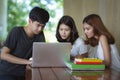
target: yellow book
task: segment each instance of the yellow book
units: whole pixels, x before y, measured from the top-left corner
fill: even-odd
[[[82,62],[102,62],[103,60],[96,58],[81,58],[83,59],[79,58],[75,58],[75,61]]]

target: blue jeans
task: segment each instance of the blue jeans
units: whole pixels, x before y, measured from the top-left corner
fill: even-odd
[[[9,75],[0,75],[0,80],[25,80],[25,77],[21,77]]]

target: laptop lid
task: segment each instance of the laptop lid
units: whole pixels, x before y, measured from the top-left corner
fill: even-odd
[[[33,45],[33,53],[32,51],[33,55],[32,53],[33,58],[32,63],[32,67],[66,67],[65,62],[65,61],[70,59],[71,45],[70,43],[50,43],[38,42],[34,42]]]

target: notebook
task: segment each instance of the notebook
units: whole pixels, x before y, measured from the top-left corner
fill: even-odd
[[[32,58],[33,56],[32,63],[32,67],[66,67],[65,61],[69,60],[70,59],[71,45],[70,43],[49,43],[39,42],[35,42],[33,43],[33,47]]]

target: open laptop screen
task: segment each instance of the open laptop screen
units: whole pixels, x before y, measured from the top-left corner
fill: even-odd
[[[32,67],[66,67],[65,62],[65,61],[70,59],[71,45],[70,43],[50,43],[38,42],[34,42],[33,45],[33,50],[32,54],[33,58],[32,63]]]

